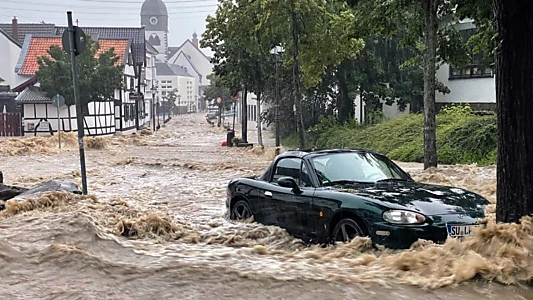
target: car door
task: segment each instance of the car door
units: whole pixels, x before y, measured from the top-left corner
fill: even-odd
[[[316,187],[314,182],[311,178],[310,170],[308,164],[302,159],[300,170],[300,175],[298,181],[297,181],[302,192],[299,196],[297,200],[293,202],[297,211],[297,231],[301,232],[304,237],[313,237],[315,232],[315,220],[319,217],[313,213],[314,198]]]
[[[313,223],[308,220],[308,215],[311,209],[314,192],[314,188],[304,181],[300,180],[300,175],[304,162],[301,158],[287,157],[279,160],[274,169],[269,183],[264,186],[265,205],[272,209],[268,212],[264,211],[265,219],[269,220],[268,224],[279,226],[286,229],[289,232],[294,235],[305,237],[309,236],[314,230]],[[300,185],[300,193],[296,193],[290,188],[282,187],[277,184],[277,180],[282,177],[291,177]]]
[[[288,157],[279,159],[267,180],[268,181],[263,187],[263,217],[266,225],[273,225],[287,228],[287,219],[290,213],[284,208],[284,204],[281,202],[285,201],[285,197],[288,189],[281,187],[277,184],[277,179],[287,176],[294,178],[296,173],[298,170],[298,163],[293,157]]]

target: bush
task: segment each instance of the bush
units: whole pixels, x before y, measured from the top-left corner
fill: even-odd
[[[352,123],[340,127],[332,118],[325,118],[318,124],[308,130],[307,138],[309,146],[319,149],[336,148],[356,148],[372,150],[386,155],[392,159],[407,162],[423,162],[423,114],[407,114],[378,124],[363,126]],[[437,140],[438,162],[442,164],[468,164],[475,163],[479,165],[496,164],[497,130],[495,115],[479,116],[475,115],[468,106],[453,106],[442,109],[437,116]],[[287,139],[283,142],[292,147],[294,139]]]

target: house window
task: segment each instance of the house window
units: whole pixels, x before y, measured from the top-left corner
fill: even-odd
[[[460,68],[455,68],[451,66],[450,67],[449,79],[457,79],[480,78],[493,77],[494,73],[492,69],[483,65],[484,53],[476,53],[478,54],[471,53],[472,58],[470,64]],[[460,30],[459,32],[465,42],[467,42],[470,37],[477,32],[477,28],[470,28],[472,29]]]

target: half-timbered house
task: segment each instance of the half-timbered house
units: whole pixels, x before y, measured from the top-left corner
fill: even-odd
[[[61,46],[61,36],[49,36],[27,35],[16,71],[19,75],[27,76],[31,78],[13,90],[21,91],[15,101],[22,106],[24,135],[49,135],[57,132],[58,128],[62,131],[67,131],[77,130],[76,113],[75,106],[59,108],[59,117],[56,107],[51,104],[50,95],[46,95],[39,87],[38,79],[35,74],[38,69],[37,58],[47,54],[47,50],[53,45]],[[131,100],[125,92],[126,88],[132,90],[134,75],[134,63],[132,57],[132,40],[127,38],[98,38],[93,36],[101,46],[98,54],[112,48],[119,58],[116,64],[124,67],[123,76],[125,89],[115,90],[115,99],[104,101],[96,101],[88,104],[84,117],[84,128],[86,136],[112,135],[117,129],[117,108],[130,107]],[[131,127],[131,117],[129,108],[128,110],[119,110],[118,115],[121,121],[121,129]]]

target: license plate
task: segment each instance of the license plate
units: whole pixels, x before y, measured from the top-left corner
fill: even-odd
[[[474,234],[474,229],[479,227],[479,225],[460,225],[446,224],[448,236],[453,237],[460,237],[472,235]]]

